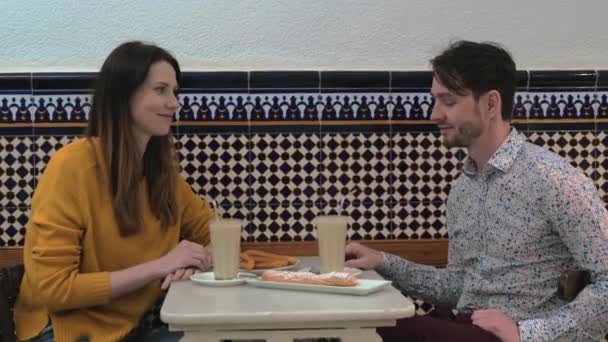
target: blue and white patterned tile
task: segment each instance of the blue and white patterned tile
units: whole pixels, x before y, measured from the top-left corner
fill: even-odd
[[[561,119],[565,118],[578,119],[594,119],[596,112],[594,112],[595,93],[591,92],[529,92],[525,94],[524,104],[528,111],[528,119]]]
[[[419,93],[403,93],[397,92],[395,93],[391,93],[388,99],[388,104],[389,112],[391,112],[391,119],[397,122],[404,120],[429,120],[432,109],[433,101],[429,92]]]
[[[595,181],[598,188],[599,193],[605,204],[608,208],[608,133],[603,131],[599,131],[597,136],[598,146],[597,145],[598,150],[596,156],[595,162],[596,168],[596,176]]]
[[[257,242],[280,241],[311,241],[315,239],[314,227],[312,222],[315,217],[319,215],[319,209],[315,204],[309,203],[270,203],[261,202],[252,204],[251,211],[251,240]]]
[[[67,123],[80,124],[84,124],[88,121],[88,116],[91,106],[92,94],[62,94],[58,95],[35,95],[28,100],[28,107],[33,113],[35,124],[63,124]]]
[[[318,110],[322,121],[348,121],[352,120],[365,121],[389,121],[391,110],[394,105],[390,103],[390,97],[388,93],[325,93],[317,96]]]
[[[350,223],[347,232],[348,239],[355,240],[377,240],[392,239],[391,222],[392,209],[390,204],[386,202],[380,201],[375,202],[355,200],[353,201],[345,200],[343,208],[338,210],[338,204],[335,200],[328,203],[322,208],[322,214],[327,215],[336,215],[339,211],[343,215],[350,216]]]
[[[439,133],[432,132],[414,133],[407,132],[403,133],[394,133],[392,137],[392,149],[394,170],[393,177],[393,200],[397,202],[421,201],[447,201],[451,182],[459,175],[460,163],[465,155],[465,150],[461,148],[455,148],[449,149],[443,144]]]
[[[32,101],[32,97],[30,95],[16,94],[4,94],[0,96],[0,124],[24,124],[33,123],[35,108],[31,105]]]
[[[519,121],[525,123],[528,118],[530,110],[532,104],[530,102],[526,102],[529,97],[529,93],[524,91],[517,91],[514,96],[514,103],[512,113],[512,119],[515,121]]]
[[[251,199],[255,202],[279,203],[286,202],[313,203],[318,201],[319,177],[319,148],[320,142],[319,135],[307,133],[299,134],[286,133],[282,134],[251,134]]]
[[[0,136],[0,207],[22,207],[31,205],[31,197],[35,184],[35,178],[34,159],[32,151],[32,140],[30,136],[21,137],[17,136]]]
[[[181,106],[177,113],[177,117],[178,122],[204,121],[248,121],[246,105],[248,94],[205,94],[195,93],[193,94],[183,94],[178,97]]]
[[[591,131],[587,132],[582,131],[578,132],[568,132],[561,131],[557,132],[530,132],[526,134],[529,141],[535,144],[543,147],[561,156],[569,161],[574,166],[586,174],[589,178],[594,179],[596,171],[594,163],[597,152],[597,138],[595,133]]]
[[[297,93],[295,94],[252,94],[246,97],[247,101],[246,107],[248,108],[249,117],[252,122],[259,121],[318,121],[321,113],[320,109],[323,105],[318,94],[314,93]]]
[[[402,119],[424,119],[430,107],[430,96],[418,94],[404,94],[390,95],[386,93],[327,93],[323,94],[313,93],[304,93],[284,94],[184,94],[179,97],[182,106],[178,112],[178,120],[185,123],[196,121],[269,121],[298,121],[302,120],[343,121],[359,120],[364,121],[374,120],[385,121],[389,120],[394,108],[397,108],[398,117]]]
[[[209,134],[204,135],[188,134],[176,137],[179,147],[178,152],[179,164],[182,171],[182,175],[199,196],[213,199],[221,204],[237,202],[244,203],[249,200],[247,194],[249,187],[248,177],[249,173],[248,148],[248,137],[244,135],[229,134],[231,135]]]
[[[248,120],[255,121],[282,121],[319,120],[318,106],[322,106],[317,94],[215,94],[199,94],[184,94],[179,96],[181,106],[177,116],[180,123],[186,124],[190,122],[213,121],[223,121],[244,122]]]
[[[390,157],[391,143],[389,133],[327,133],[322,135],[321,142],[321,184],[320,191],[322,201],[327,202],[346,196],[353,200],[374,202],[387,200],[389,195],[391,183],[390,174]]]
[[[393,233],[396,239],[438,239],[447,238],[448,231],[446,224],[446,204],[443,202],[431,202],[427,203],[419,202],[399,202],[393,207],[394,213],[394,219],[392,223],[393,229]]]
[[[608,92],[597,92],[593,94],[594,100],[594,112],[596,113],[596,117],[599,119],[604,119],[608,118]]]
[[[36,136],[32,146],[34,156],[36,163],[35,168],[36,182],[43,173],[51,157],[61,148],[79,137],[70,135],[52,136],[42,135],[40,136]]]
[[[27,206],[23,208],[0,208],[0,247],[4,247],[23,246],[26,231],[26,227],[31,211]]]

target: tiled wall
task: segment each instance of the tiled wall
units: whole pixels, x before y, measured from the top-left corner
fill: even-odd
[[[211,197],[221,203],[225,215],[247,219],[250,223],[243,235],[245,241],[282,241],[313,240],[315,236],[311,220],[320,213],[335,212],[338,199],[347,194],[346,210],[354,220],[347,234],[353,239],[442,239],[447,237],[444,216],[449,184],[457,175],[465,150],[443,148],[436,128],[429,120],[432,101],[429,95],[431,76],[429,72],[192,72],[184,75],[180,97],[182,107],[177,114],[174,130],[183,175],[199,195]],[[35,74],[0,74],[0,247],[22,245],[31,204],[31,196],[50,156],[61,147],[82,133],[90,107],[92,83],[96,74],[74,73]],[[514,112],[514,125],[528,136],[531,141],[563,155],[595,181],[604,200],[608,202],[608,134],[608,71],[521,71]]]

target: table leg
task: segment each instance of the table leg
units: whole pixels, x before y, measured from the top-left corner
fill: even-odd
[[[222,340],[215,336],[208,335],[202,334],[190,334],[186,332],[183,337],[178,341],[181,342],[219,342]]]
[[[375,329],[346,329],[340,336],[342,342],[382,342],[382,338],[377,334]]]
[[[272,334],[274,335],[270,336],[266,339],[266,342],[292,342],[294,341],[293,336],[292,336],[285,334]]]
[[[180,342],[219,342],[225,339],[237,341],[256,339],[261,339],[267,342],[293,342],[295,338],[301,339],[304,338],[319,338],[334,337],[338,338],[343,342],[382,342],[381,337],[376,333],[375,328],[360,328],[356,329],[332,329],[290,330],[281,331],[277,330],[228,331],[185,332]]]

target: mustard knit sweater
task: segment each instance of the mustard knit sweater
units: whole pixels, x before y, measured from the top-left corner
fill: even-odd
[[[152,213],[147,200],[147,189],[145,182],[141,181],[140,194],[142,199],[143,227],[140,233],[124,238],[120,236],[114,216],[111,197],[109,191],[107,171],[104,165],[98,139],[79,139],[58,151],[49,162],[35,191],[30,219],[27,225],[24,253],[25,272],[15,310],[15,319],[18,338],[22,340],[36,336],[51,320],[56,341],[74,341],[81,337],[87,337],[91,342],[120,340],[136,327],[143,314],[150,309],[161,292],[160,279],[120,298],[110,299],[110,273],[159,258],[169,252],[178,244],[180,237],[203,244],[209,244],[209,222],[214,215],[208,204],[193,193],[189,185],[179,176],[176,197],[178,213],[178,223],[164,232],[160,226],[160,222]]]

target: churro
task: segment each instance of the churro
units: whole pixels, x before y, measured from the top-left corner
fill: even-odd
[[[357,278],[352,274],[341,272],[332,272],[318,275],[310,272],[296,272],[284,271],[268,270],[262,274],[261,279],[265,281],[284,282],[293,283],[334,286],[342,286],[347,287],[356,286],[358,282]]]
[[[257,250],[250,249],[240,253],[240,268],[249,270],[254,269],[268,269],[282,267],[295,264],[297,261],[296,257],[283,255]]]

